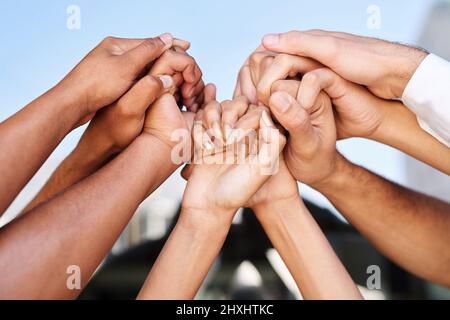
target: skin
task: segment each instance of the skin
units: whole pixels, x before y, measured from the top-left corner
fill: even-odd
[[[188,178],[188,183],[184,194],[181,215],[179,220],[151,271],[137,299],[193,299],[212,264],[219,252],[237,210],[244,205],[270,176],[261,174],[263,168],[277,160],[286,140],[275,127],[268,114],[259,117],[258,124],[259,140],[258,161],[251,163],[216,163],[211,161],[214,156],[209,148],[205,148],[204,141],[205,130],[202,110],[197,114],[196,123],[193,130],[193,137],[196,149],[202,162],[190,164],[190,169],[184,171],[184,176]],[[236,148],[217,149],[217,153],[222,154],[223,150],[227,150],[227,155],[233,158],[237,157]],[[242,100],[226,104],[238,104],[237,109],[242,109]],[[213,100],[210,104],[220,105]],[[248,110],[248,104],[243,106]]]
[[[293,80],[280,80],[276,76],[272,85],[268,105],[273,115],[289,133],[287,148],[293,151],[285,153],[286,163],[292,175],[298,180],[306,183],[325,195],[347,219],[383,253],[401,266],[420,277],[450,287],[449,267],[450,263],[450,254],[447,249],[450,243],[450,236],[448,232],[450,224],[450,205],[435,198],[420,194],[392,183],[360,167],[353,165],[338,153],[334,146],[330,152],[330,146],[336,145],[331,136],[324,137],[323,146],[304,158],[299,151],[306,136],[315,132],[312,127],[303,125],[308,117],[308,93],[318,92],[322,88],[331,96],[336,116],[336,125],[338,136],[342,138],[356,136],[374,137],[379,141],[389,141],[390,145],[401,146],[407,152],[431,163],[430,158],[425,154],[442,155],[442,163],[433,162],[436,167],[447,166],[448,153],[429,135],[419,131],[418,126],[410,124],[413,118],[404,107],[396,104],[395,109],[390,105],[388,110],[387,102],[361,91],[361,87],[352,85],[335,77],[329,84],[324,86],[320,76],[320,72],[312,77],[305,73],[301,84]],[[262,69],[269,70],[271,64],[266,62]],[[404,140],[402,136],[414,137],[410,142]],[[294,75],[289,72],[285,75],[286,79]],[[272,91],[281,85],[281,91]],[[377,105],[374,101],[384,101]]]
[[[279,168],[247,202],[244,206],[252,208],[261,224],[293,276],[304,299],[362,299],[361,294],[308,210],[300,197],[297,182],[290,173],[283,157],[280,158]],[[326,109],[332,110],[330,100],[322,92],[315,102],[315,110]],[[321,121],[326,122],[332,127],[334,123],[332,112],[315,112],[322,117]],[[250,124],[249,118],[259,119],[265,108],[261,107],[253,110],[263,110],[254,114],[245,113]],[[234,127],[244,128],[243,117]],[[233,104],[223,111],[233,113]],[[209,110],[205,108],[205,113],[215,113],[213,108]],[[300,152],[307,151],[307,145],[303,139],[305,149],[299,149]],[[207,129],[212,127],[206,122]]]
[[[189,112],[181,113],[172,94],[164,94],[148,110],[142,132],[122,153],[95,173],[19,218],[3,228],[0,234],[0,267],[4,275],[0,281],[0,297],[12,299],[70,299],[78,296],[104,257],[108,253],[141,202],[179,167],[170,160],[172,148],[178,143],[171,140],[171,136],[174,130],[183,129],[189,131],[192,125],[194,114]],[[81,271],[81,290],[69,290],[66,285],[67,277],[67,266],[78,265]],[[210,85],[205,90],[205,94],[212,90]]]
[[[238,92],[250,92],[252,87],[255,94],[250,94],[266,105],[270,104],[268,98],[284,81],[288,81],[288,93],[296,98],[306,110],[310,110],[313,106],[315,96],[322,90],[331,98],[334,107],[338,139],[344,139],[354,137],[361,137],[377,141],[394,147],[428,164],[445,173],[450,174],[450,149],[420,128],[415,115],[400,102],[387,100],[376,97],[367,89],[360,85],[347,81],[328,68],[321,67],[317,62],[307,58],[285,54],[276,55],[265,51],[259,51],[250,56],[247,73],[251,74],[246,78],[241,74],[240,86]],[[294,79],[298,74],[302,74],[302,82],[285,79]],[[260,71],[264,68],[264,72]]]
[[[174,48],[167,51],[157,59],[149,70],[147,75],[140,79],[129,91],[113,104],[100,110],[93,119],[74,150],[60,165],[43,188],[31,203],[25,208],[24,213],[51,198],[56,194],[78,182],[96,171],[122,151],[138,136],[142,133],[147,110],[156,99],[165,93],[181,91],[184,103],[196,101],[199,95],[203,95],[204,84],[201,79],[202,74],[194,59],[188,55],[184,50],[189,48],[188,43],[175,39]],[[195,106],[190,110],[196,110]]]
[[[64,137],[73,129],[91,118],[100,109],[113,103],[130,89],[146,66],[160,56],[173,45],[173,36],[166,34],[159,37],[150,39],[128,39],[108,38],[103,41],[80,62],[60,83],[43,95],[32,102],[16,114],[0,124],[0,173],[2,177],[0,184],[1,193],[0,198],[0,213],[4,212],[18,194]]]

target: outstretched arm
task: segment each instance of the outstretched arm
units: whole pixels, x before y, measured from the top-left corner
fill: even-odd
[[[98,112],[81,138],[77,146],[73,151],[60,165],[43,188],[31,203],[25,208],[24,212],[28,211],[93,173],[127,147],[142,131],[146,112],[155,99],[168,92],[179,92],[185,105],[202,102],[197,97],[203,92],[204,86],[201,76],[201,72],[194,59],[185,52],[189,44],[177,38],[174,42],[174,48],[169,50],[156,60],[148,75],[142,78],[125,94],[116,102]]]
[[[144,68],[152,61],[172,46],[173,38],[169,35],[164,35],[159,38],[139,40],[109,38],[105,40],[96,48],[58,85],[28,105],[12,117],[0,124],[0,174],[2,178],[0,182],[0,215],[4,212],[14,199],[68,132],[91,117],[100,109],[112,103],[125,93],[133,84]]]
[[[333,249],[299,196],[293,198],[270,202],[255,207],[254,210],[257,217],[274,246],[284,261],[295,280],[304,299],[362,299],[361,294],[342,263],[336,255]]]
[[[409,271],[425,279],[450,287],[450,253],[448,249],[450,245],[450,204],[444,202],[426,195],[415,192],[386,180],[363,168],[350,163],[342,157],[338,157],[336,170],[328,179],[313,187],[325,195],[348,220],[384,254]]]
[[[262,124],[259,131],[264,137],[260,142],[260,150],[253,162],[238,163],[237,147],[225,148],[223,153],[223,145],[217,147],[216,156],[212,154],[208,135],[204,131],[203,126],[208,127],[208,123],[222,132],[214,132],[217,141],[225,136],[224,124],[229,120],[231,115],[225,107],[216,102],[212,102],[206,106],[206,110],[213,110],[214,117],[202,120],[203,110],[197,114],[197,120],[193,130],[196,149],[200,154],[198,160],[184,174],[189,177],[183,200],[183,208],[179,221],[153,267],[137,299],[193,299],[223,244],[235,213],[269,177],[261,174],[264,164],[275,162],[284,144],[284,138],[277,133],[271,120]],[[242,101],[228,102],[228,104],[237,105],[243,115],[249,107]],[[261,109],[253,109],[258,126],[261,121]],[[255,123],[247,118],[241,124],[251,129]],[[216,127],[218,123],[222,124],[221,129]],[[269,117],[267,113],[263,118],[267,120]],[[228,157],[228,161],[224,162],[224,156]]]
[[[82,290],[69,290],[66,285],[68,266],[75,265],[81,269],[81,288],[84,287],[99,264],[109,251],[140,203],[168,177],[178,166],[171,161],[171,133],[178,129],[186,130],[188,126],[179,110],[175,100],[171,95],[164,95],[150,108],[143,133],[124,151],[112,161],[97,172],[49,201],[44,203],[6,226],[0,234],[0,268],[4,274],[0,280],[0,296],[6,298],[37,298],[41,299],[60,298],[75,298]],[[189,112],[186,117],[192,119]]]

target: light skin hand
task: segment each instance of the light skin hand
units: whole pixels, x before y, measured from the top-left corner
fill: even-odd
[[[394,147],[446,173],[450,172],[450,149],[440,143],[434,138],[422,130],[418,124],[414,114],[399,102],[386,100],[376,97],[364,87],[345,80],[328,68],[318,67],[314,62],[307,58],[284,54],[274,56],[274,53],[258,52],[252,55],[250,59],[250,70],[253,75],[250,83],[246,87],[254,86],[257,90],[257,96],[264,101],[275,91],[285,91],[297,99],[300,105],[307,109],[311,108],[318,93],[323,90],[330,98],[333,104],[338,140],[353,137],[361,137],[371,139]],[[302,81],[286,80],[295,78],[300,70],[302,76]],[[287,84],[283,90],[279,88],[282,83]],[[244,84],[246,79],[242,78],[240,83]]]
[[[401,98],[405,87],[420,64],[428,53],[422,50],[382,40],[354,35],[346,33],[316,30],[308,31],[293,31],[285,33],[268,35],[264,37],[262,43],[266,50],[312,58],[335,72],[347,80],[367,87],[372,93],[381,98],[388,99]]]
[[[235,213],[269,177],[261,174],[261,170],[267,163],[276,161],[284,144],[284,137],[280,135],[267,114],[259,119],[260,145],[257,155],[262,162],[248,163],[219,163],[209,162],[213,156],[210,149],[205,149],[203,144],[206,131],[203,121],[203,109],[197,114],[193,132],[195,150],[199,152],[201,162],[190,164],[190,169],[184,172],[184,176],[189,178],[183,199],[183,206],[181,216],[174,230],[153,267],[137,299],[193,299],[196,293],[214,260],[218,254],[223,243]],[[230,151],[233,158],[237,157],[236,149],[225,149]],[[270,147],[274,142],[278,144],[280,148]]]
[[[200,89],[202,96],[204,87],[199,68],[195,64],[195,60],[188,56],[184,50],[189,48],[189,43],[181,40],[174,39],[174,48],[167,51],[158,59],[148,71],[148,75],[143,77],[124,95],[116,102],[98,112],[83,135],[75,150],[64,160],[38,195],[25,209],[26,211],[51,197],[55,194],[77,182],[94,172],[128,146],[142,131],[147,110],[153,102],[163,94],[176,91],[195,84],[197,86],[196,91],[185,94],[183,98],[193,101],[197,101]],[[184,70],[198,70],[194,72],[181,72]]]

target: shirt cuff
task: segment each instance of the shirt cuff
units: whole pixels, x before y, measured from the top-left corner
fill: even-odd
[[[429,54],[422,62],[410,80],[404,91],[402,98],[403,102],[410,110],[416,114],[420,127],[433,136],[442,143],[450,148],[450,63],[447,61],[433,54]]]

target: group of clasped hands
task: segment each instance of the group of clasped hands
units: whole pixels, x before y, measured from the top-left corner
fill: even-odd
[[[17,218],[0,230],[0,297],[26,299],[72,299],[80,294],[141,203],[181,166],[173,157],[182,149],[185,166],[181,174],[187,181],[179,219],[156,262],[149,261],[149,274],[137,299],[190,299],[194,297],[220,251],[236,212],[242,207],[252,208],[268,236],[286,264],[305,299],[361,299],[362,295],[303,202],[299,192],[298,182],[304,183],[326,195],[349,221],[382,252],[408,270],[424,278],[449,285],[449,276],[444,274],[448,248],[449,204],[408,190],[351,163],[337,151],[335,141],[355,137],[372,139],[399,149],[446,173],[450,172],[449,149],[422,129],[413,113],[398,100],[414,71],[427,54],[408,48],[407,64],[395,44],[383,42],[373,51],[368,38],[318,30],[267,35],[241,68],[233,98],[222,102],[216,101],[216,86],[203,83],[201,69],[188,52],[191,44],[167,34],[147,39],[106,38],[75,67],[61,82],[0,125],[1,213],[5,210],[65,136],[74,129],[89,123],[77,146],[59,166],[39,193]],[[68,266],[80,267],[80,285],[75,290],[67,286]],[[174,132],[188,132],[188,139],[174,140]]]

